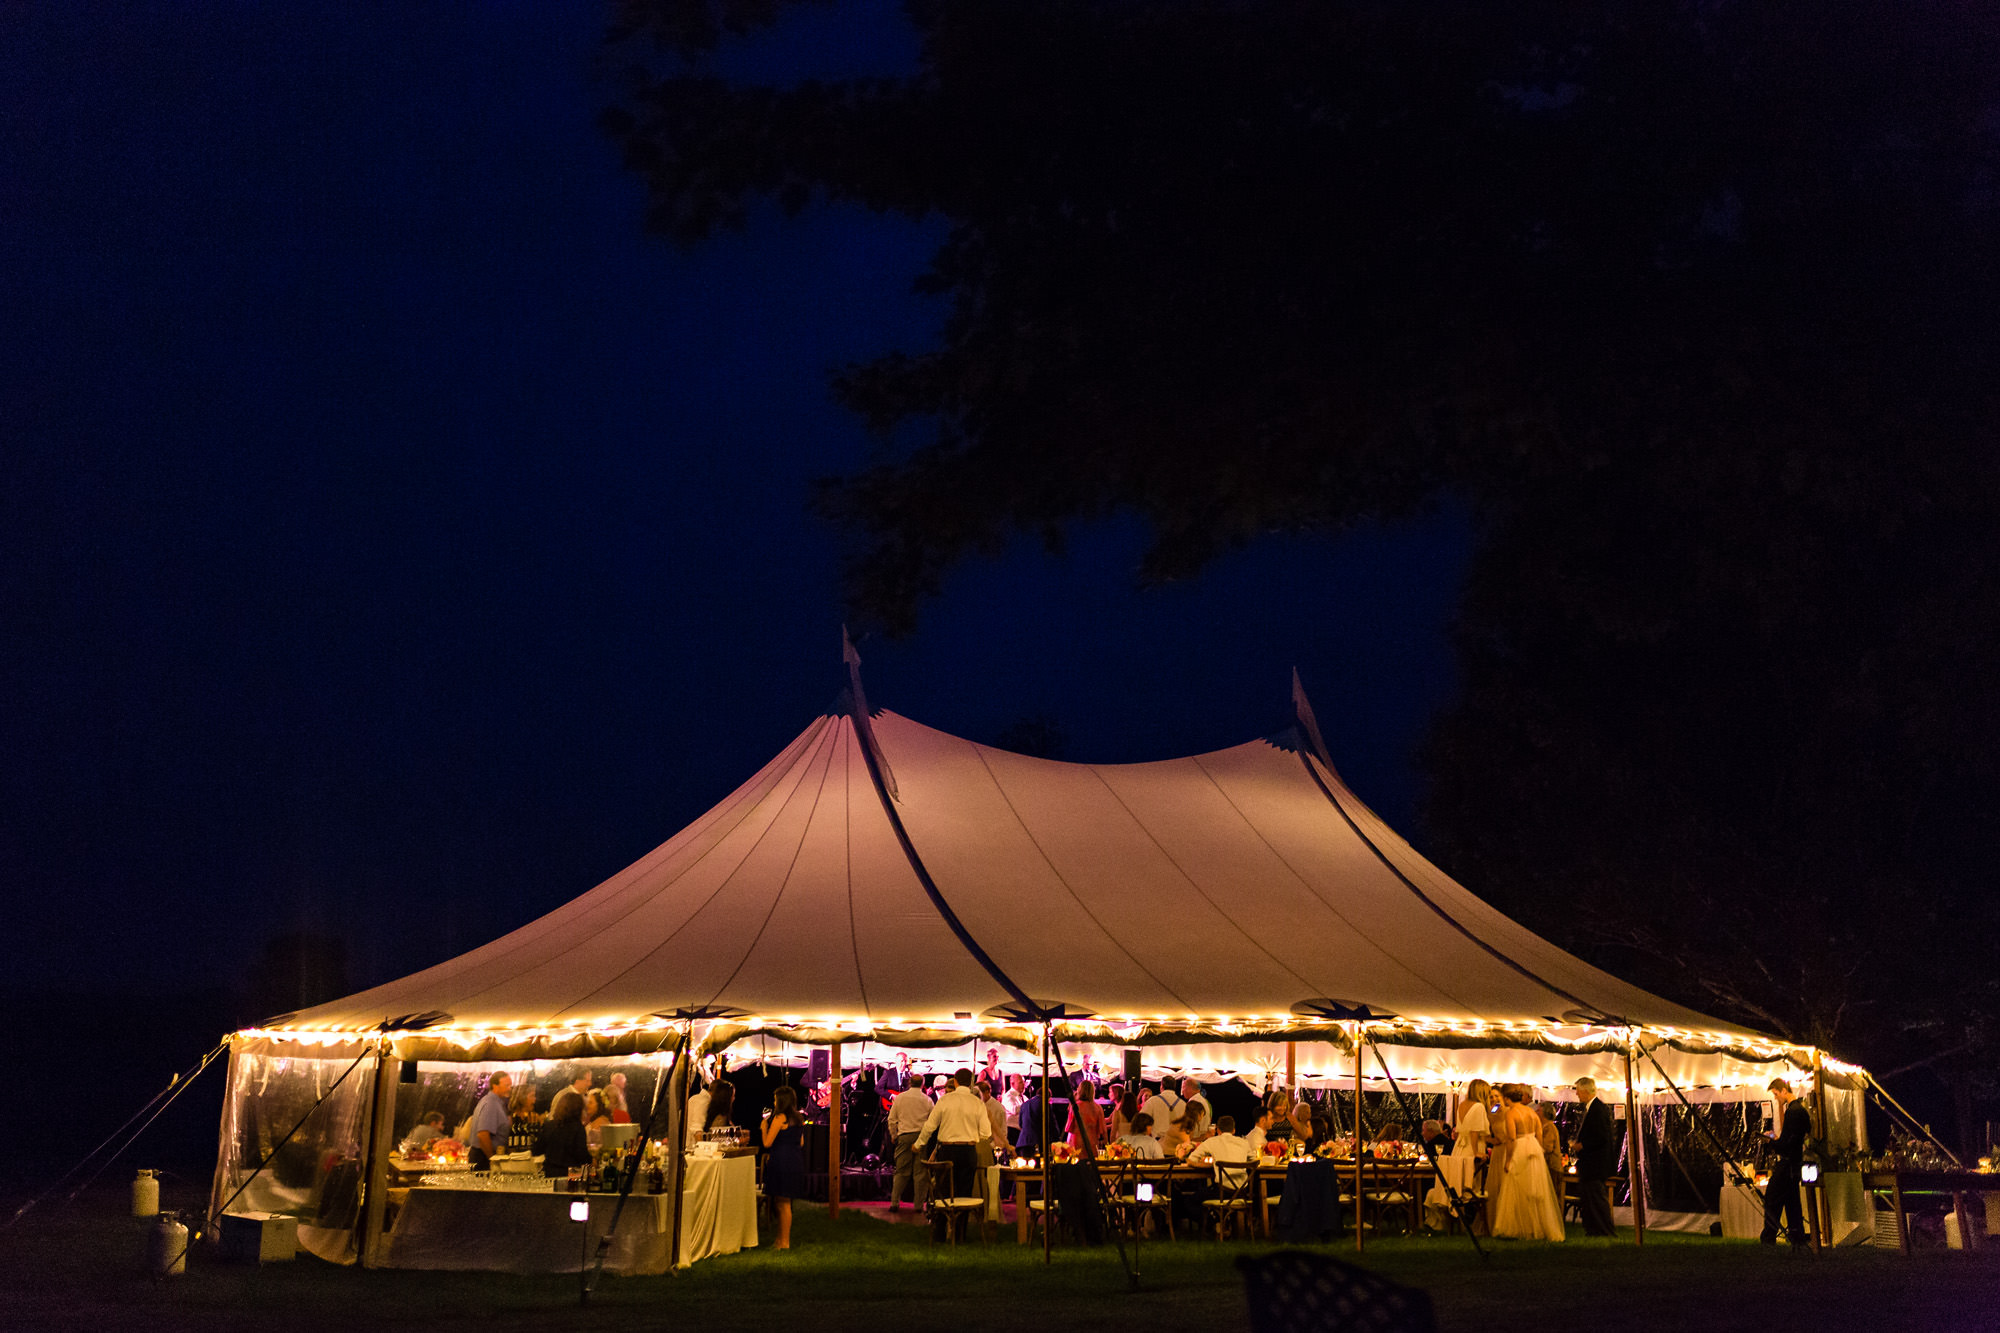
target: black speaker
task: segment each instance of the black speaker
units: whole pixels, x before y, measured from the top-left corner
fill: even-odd
[[[1126,1048],[1123,1053],[1124,1057],[1124,1079],[1128,1092],[1135,1092],[1141,1079],[1141,1051],[1137,1048]]]
[[[831,1061],[830,1051],[823,1047],[815,1047],[810,1050],[809,1061],[809,1086],[821,1084],[830,1079]]]
[[[415,1085],[418,1081],[418,1066],[416,1060],[405,1060],[400,1062],[398,1074],[398,1083],[408,1085]]]

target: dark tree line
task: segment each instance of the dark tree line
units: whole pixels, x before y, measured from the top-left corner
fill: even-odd
[[[618,83],[604,123],[647,188],[650,227],[692,245],[768,200],[792,213],[826,200],[945,220],[950,231],[920,283],[951,311],[942,340],[837,371],[834,394],[881,432],[878,460],[821,488],[819,505],[850,539],[849,590],[859,614],[906,632],[953,562],[1026,530],[1059,548],[1070,525],[1129,510],[1151,525],[1146,579],[1188,577],[1217,553],[1276,531],[1330,533],[1454,497],[1475,513],[1481,538],[1456,632],[1466,686],[1429,741],[1428,835],[1445,865],[1499,904],[1588,955],[1703,1007],[1891,1067],[1925,1057],[1968,1099],[1993,1070],[2000,915],[1993,900],[2000,663],[2000,10],[1942,0],[1381,0],[911,1],[923,55],[912,77],[778,87],[735,86],[704,74],[705,50],[781,16],[784,0],[620,0],[606,47]]]

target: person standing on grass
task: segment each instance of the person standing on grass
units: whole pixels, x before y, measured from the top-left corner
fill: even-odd
[[[556,1092],[551,1101],[550,1112],[552,1116],[559,1105],[571,1098],[576,1099],[581,1112],[583,1097],[591,1090],[592,1076],[587,1072],[579,1072],[567,1085]]]
[[[1778,1077],[1767,1085],[1780,1116],[1780,1130],[1773,1140],[1777,1158],[1770,1171],[1764,1199],[1765,1211],[1764,1224],[1760,1239],[1764,1244],[1775,1244],[1782,1219],[1788,1243],[1795,1247],[1807,1244],[1804,1226],[1800,1179],[1805,1143],[1811,1132],[1811,1116],[1797,1100],[1789,1082]]]
[[[797,1092],[787,1083],[776,1090],[763,1127],[762,1142],[767,1154],[764,1175],[765,1194],[772,1200],[777,1216],[778,1234],[774,1248],[785,1251],[791,1249],[792,1201],[806,1194],[806,1175],[802,1141],[803,1127],[798,1111]]]
[[[982,1079],[977,1085],[977,1092],[987,1112],[991,1126],[991,1138],[980,1141],[979,1159],[987,1207],[987,1221],[997,1224],[1000,1220],[1000,1170],[1005,1165],[1009,1147],[1004,1106],[993,1094],[988,1084]]]
[[[925,1173],[915,1151],[917,1139],[932,1110],[930,1098],[914,1083],[909,1083],[891,1100],[887,1115],[887,1125],[894,1151],[894,1173],[892,1178],[890,1211],[899,1211],[905,1198],[915,1205],[921,1196]]]
[[[1071,1108],[1067,1128],[1068,1141],[1074,1149],[1093,1153],[1104,1144],[1105,1116],[1095,1097],[1095,1084],[1085,1079],[1078,1086]],[[1086,1132],[1090,1147],[1085,1148]]]
[[[1612,1215],[1609,1178],[1616,1172],[1618,1150],[1613,1116],[1609,1107],[1597,1097],[1595,1080],[1585,1077],[1577,1080],[1574,1086],[1582,1112],[1574,1147],[1578,1176],[1579,1206],[1586,1235],[1600,1237],[1616,1236],[1616,1230]]]
[[[1181,1087],[1182,1096],[1186,1099],[1188,1111],[1194,1114],[1195,1122],[1189,1132],[1193,1137],[1200,1138],[1207,1133],[1213,1120],[1212,1108],[1202,1092],[1201,1084],[1194,1078],[1190,1077],[1183,1080]]]
[[[474,1172],[489,1171],[492,1157],[504,1151],[512,1121],[508,1095],[512,1086],[512,1077],[503,1071],[493,1075],[487,1092],[477,1105],[470,1122],[467,1161]]]
[[[978,1185],[979,1147],[982,1141],[991,1142],[992,1122],[985,1104],[972,1090],[973,1076],[969,1069],[959,1069],[953,1077],[954,1085],[931,1110],[919,1135],[917,1151],[922,1156],[926,1144],[935,1143],[935,1156],[952,1167],[949,1188],[954,1196],[968,1197]]]
[[[1186,1098],[1173,1090],[1168,1080],[1163,1079],[1156,1091],[1146,1098],[1139,1110],[1151,1117],[1156,1130],[1162,1131],[1178,1122],[1187,1111],[1188,1103]]]

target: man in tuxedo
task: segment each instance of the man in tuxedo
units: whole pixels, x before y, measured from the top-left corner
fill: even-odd
[[[1765,1221],[1760,1239],[1763,1243],[1775,1245],[1782,1215],[1787,1242],[1795,1247],[1806,1245],[1800,1179],[1805,1143],[1811,1132],[1811,1118],[1804,1106],[1799,1104],[1788,1081],[1779,1077],[1767,1085],[1780,1116],[1780,1129],[1773,1141],[1777,1158],[1771,1168],[1765,1192]]]
[[[1618,1144],[1613,1115],[1608,1105],[1598,1099],[1595,1080],[1585,1077],[1577,1080],[1574,1086],[1582,1113],[1573,1146],[1573,1155],[1577,1164],[1580,1210],[1586,1235],[1608,1237],[1617,1234],[1612,1214],[1609,1179],[1617,1169]]]

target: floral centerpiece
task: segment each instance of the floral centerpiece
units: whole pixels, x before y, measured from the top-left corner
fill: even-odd
[[[1067,1142],[1059,1140],[1049,1145],[1048,1158],[1052,1164],[1063,1164],[1080,1160],[1082,1155],[1079,1149]]]
[[[1132,1146],[1120,1141],[1113,1141],[1103,1145],[1099,1153],[1100,1159],[1115,1160],[1130,1160],[1136,1155]]]

